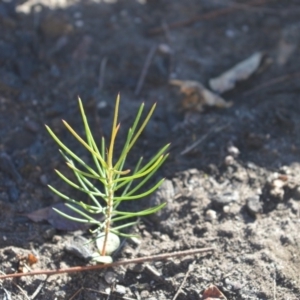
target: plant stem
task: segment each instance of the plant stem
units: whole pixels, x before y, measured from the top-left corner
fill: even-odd
[[[17,273],[0,275],[0,280],[8,278],[14,278],[26,276],[41,275],[41,274],[50,275],[66,273],[80,272],[84,271],[97,270],[106,268],[110,268],[120,266],[122,266],[135,263],[138,264],[150,261],[155,261],[168,259],[174,257],[179,257],[198,254],[210,251],[214,251],[217,249],[213,247],[209,247],[207,248],[199,248],[169,253],[165,253],[161,254],[144,257],[140,257],[126,260],[121,260],[113,263],[107,264],[101,264],[86,266],[80,266],[68,268],[53,270],[38,270],[26,273]],[[0,273],[4,273],[1,270]]]
[[[116,102],[113,123],[112,128],[110,145],[108,150],[107,161],[107,168],[108,166],[107,173],[107,191],[108,195],[107,200],[106,217],[105,224],[105,233],[102,251],[101,250],[101,255],[104,256],[106,255],[106,247],[108,239],[108,235],[110,230],[112,211],[113,212],[114,193],[115,189],[115,185],[114,180],[115,170],[113,167],[113,153],[115,141],[116,136],[119,129],[120,125],[121,124],[117,125],[118,113],[119,107],[120,95],[118,94]]]
[[[113,176],[114,170],[110,168],[107,173],[108,193],[106,213],[105,228],[105,234],[103,246],[101,254],[101,256],[105,256],[106,254],[106,246],[110,229],[111,219],[113,208],[114,191],[113,184],[114,186],[113,180]]]

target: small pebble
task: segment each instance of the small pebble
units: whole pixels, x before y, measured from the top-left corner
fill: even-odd
[[[205,215],[205,219],[209,221],[213,221],[213,220],[217,219],[217,215],[216,211],[215,211],[211,209],[207,210]]]
[[[114,284],[112,283],[116,282],[116,273],[115,273],[111,271],[107,271],[104,276],[105,281],[109,284]]]
[[[137,246],[139,246],[141,243],[141,239],[139,238],[133,237],[131,237],[129,238],[131,242],[132,242]]]
[[[141,299],[148,299],[150,294],[149,291],[145,290],[141,291],[140,295]]]
[[[157,49],[159,53],[164,54],[171,54],[172,52],[172,50],[169,45],[165,44],[163,44],[163,43],[159,45]]]
[[[115,287],[115,292],[121,295],[125,295],[126,293],[126,287],[125,287],[121,285],[118,285],[118,283]]]
[[[223,212],[227,214],[228,213],[230,212],[230,206],[229,205],[225,205],[223,208]]]
[[[45,174],[44,174],[39,177],[41,178],[39,178],[41,183],[46,186],[48,183],[47,175]]]
[[[88,261],[92,258],[92,254],[91,250],[87,246],[89,242],[88,240],[80,236],[76,236],[78,237],[73,238],[73,240],[65,246],[64,250],[86,261]]]
[[[232,165],[235,161],[234,157],[230,155],[229,155],[225,157],[224,162],[225,165],[228,166]]]
[[[259,196],[253,196],[255,197],[250,197],[246,199],[246,207],[248,211],[252,216],[256,216],[258,214],[262,212],[262,203],[260,201]]]
[[[228,147],[227,150],[230,155],[234,157],[237,157],[240,153],[239,149],[232,145]]]

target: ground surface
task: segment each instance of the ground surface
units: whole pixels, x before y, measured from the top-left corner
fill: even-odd
[[[112,110],[117,92],[121,92],[121,120],[123,128],[127,128],[136,110],[143,100],[148,109],[153,102],[159,102],[155,115],[134,151],[129,164],[141,155],[149,158],[162,145],[171,142],[170,157],[156,178],[164,176],[168,179],[159,191],[150,199],[132,204],[133,209],[145,208],[152,202],[163,201],[168,203],[165,211],[153,218],[142,219],[136,230],[142,237],[140,245],[127,241],[114,259],[163,253],[200,247],[216,247],[216,252],[148,264],[158,272],[152,273],[147,266],[131,266],[108,271],[114,273],[93,272],[47,276],[24,277],[15,281],[8,279],[0,282],[0,299],[173,299],[189,269],[193,267],[176,299],[202,299],[203,289],[214,283],[228,299],[300,299],[300,102],[299,97],[300,35],[300,7],[298,1],[247,1],[195,1],[153,0],[144,4],[134,1],[119,1],[115,3],[98,3],[88,0],[80,2],[64,2],[44,1],[44,5],[37,5],[38,1],[28,1],[14,9],[16,3],[0,2],[0,250],[0,271],[7,273],[16,272],[20,256],[32,253],[39,257],[32,269],[49,269],[88,264],[75,255],[65,251],[65,244],[75,236],[89,237],[88,230],[70,231],[59,231],[47,222],[33,222],[23,215],[62,201],[48,190],[48,183],[74,195],[55,175],[53,168],[66,169],[56,145],[45,131],[44,124],[48,124],[79,154],[86,155],[63,127],[61,119],[68,120],[78,131],[83,132],[75,97],[81,95],[94,131],[100,136],[109,134]],[[198,81],[208,87],[208,81],[258,51],[264,51],[272,63],[222,97],[234,103],[229,109],[207,108],[201,112],[183,110],[179,90],[168,84],[169,78]],[[160,47],[154,55],[139,93],[134,93],[148,54],[156,46]],[[157,27],[162,30],[150,35],[149,30]],[[109,275],[116,277],[117,283],[110,284]],[[182,152],[196,141],[200,142],[190,150]],[[237,5],[256,3],[255,7]]]

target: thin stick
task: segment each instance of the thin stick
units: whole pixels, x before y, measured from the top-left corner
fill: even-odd
[[[45,284],[47,280],[49,277],[48,275],[45,280],[41,282],[35,291],[30,297],[31,300],[34,300],[36,297],[38,295]]]
[[[192,261],[194,262],[190,264],[189,267],[188,271],[187,271],[183,280],[178,290],[172,300],[176,300],[182,289],[185,284],[186,281],[189,275],[193,270],[194,269],[195,261]]]
[[[126,260],[121,260],[113,263],[107,264],[87,266],[79,266],[61,269],[53,270],[38,270],[27,273],[17,273],[5,275],[0,275],[0,279],[13,278],[25,276],[42,275],[40,274],[50,275],[79,272],[103,269],[135,263],[139,264],[150,261],[164,260],[170,258],[174,257],[178,257],[198,254],[215,250],[215,247],[209,247],[207,248],[199,248],[182,251],[161,254],[150,256],[137,258]]]
[[[108,60],[107,57],[104,57],[101,61],[99,73],[99,78],[98,83],[99,91],[101,91],[103,89],[104,83],[105,72],[107,61]]]
[[[208,132],[196,141],[191,145],[189,146],[179,154],[184,155],[188,153],[196,147],[201,143],[213,133],[216,133],[227,127],[230,124],[226,124],[225,126],[214,127]]]
[[[69,300],[73,300],[80,292],[84,290],[84,288],[82,287],[76,291],[71,297]]]
[[[137,85],[134,94],[137,96],[140,92],[147,74],[148,70],[154,55],[155,55],[157,49],[157,45],[153,45],[155,46],[152,46],[146,58],[141,74]]]
[[[166,39],[169,44],[171,44],[172,40],[168,24],[164,21],[162,23],[162,28],[165,34]]]
[[[300,77],[300,73],[298,72],[294,72],[296,73],[292,73],[284,75],[279,77],[273,78],[270,80],[261,84],[250,90],[243,93],[244,96],[248,96],[252,94],[261,90],[262,89],[267,88],[274,85],[278,85],[278,84],[291,79],[295,78]]]
[[[168,25],[168,29],[173,29],[177,28],[191,25],[197,22],[207,20],[224,15],[226,15],[242,9],[244,10],[250,8],[248,7],[262,5],[270,1],[271,0],[254,0],[246,4],[248,5],[241,5],[237,4],[232,7],[228,7],[210,12],[199,15],[197,15],[189,19],[181,21],[174,22]],[[154,35],[159,34],[164,32],[164,28],[162,27],[157,27],[150,30],[149,30],[148,34],[150,35]]]

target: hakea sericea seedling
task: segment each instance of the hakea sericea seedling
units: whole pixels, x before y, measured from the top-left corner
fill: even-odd
[[[134,218],[147,215],[152,214],[163,208],[165,204],[160,205],[136,212],[119,211],[118,208],[121,202],[135,200],[146,197],[157,189],[162,184],[163,179],[147,190],[141,190],[167,158],[168,154],[166,154],[169,144],[161,148],[157,153],[150,161],[143,165],[141,156],[133,171],[124,168],[127,156],[149,121],[155,109],[156,104],[154,104],[143,121],[139,125],[144,107],[144,103],[140,106],[132,126],[128,131],[126,140],[118,158],[114,156],[115,141],[120,127],[118,123],[118,115],[120,98],[118,94],[116,102],[110,140],[108,148],[103,137],[99,146],[98,146],[91,132],[81,100],[79,98],[79,106],[83,121],[85,132],[85,139],[78,135],[66,121],[62,121],[71,133],[88,151],[91,155],[94,163],[94,167],[90,166],[79,157],[59,139],[53,131],[46,125],[47,130],[60,147],[60,151],[66,161],[69,168],[74,172],[77,182],[72,181],[63,175],[60,171],[56,170],[57,175],[71,186],[76,189],[86,194],[90,199],[89,204],[82,201],[73,199],[57,190],[53,187],[49,186],[51,190],[62,198],[68,203],[64,204],[81,216],[77,218],[66,214],[60,211],[56,210],[62,216],[77,222],[93,224],[97,227],[92,233],[96,234],[96,241],[100,254],[93,258],[99,262],[107,263],[112,261],[110,254],[118,248],[120,241],[119,236],[129,237],[131,234],[126,234],[121,230],[135,224],[135,222],[126,222],[126,219]],[[113,226],[117,221],[122,221],[122,224],[118,226]],[[103,214],[103,221],[99,221],[99,214]]]

